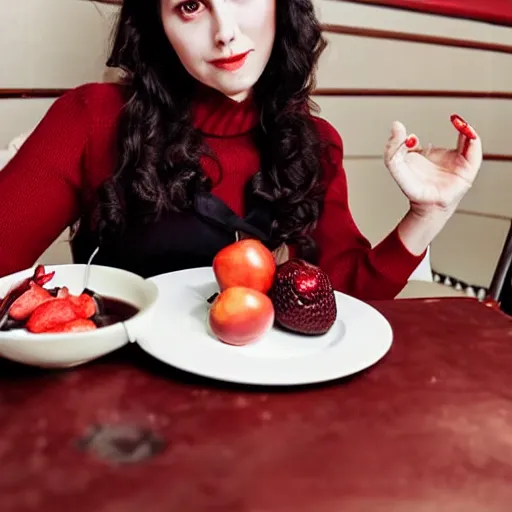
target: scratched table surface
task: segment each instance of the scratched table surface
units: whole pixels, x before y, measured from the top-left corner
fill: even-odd
[[[350,378],[311,387],[282,389],[250,388],[219,383],[184,374],[154,360],[133,345],[93,363],[67,371],[44,371],[1,361],[0,366],[0,511],[5,512],[204,512],[468,512],[512,511],[512,321],[500,312],[473,299],[407,300],[373,303],[391,322],[395,340],[389,353],[377,365]]]

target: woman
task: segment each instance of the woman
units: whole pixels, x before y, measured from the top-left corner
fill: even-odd
[[[99,245],[95,263],[125,268],[145,276],[191,267],[210,265],[217,250],[243,236],[258,237],[279,255],[297,256],[316,263],[327,272],[335,288],[363,299],[393,298],[401,289],[476,177],[482,158],[480,139],[459,135],[457,150],[432,149],[426,154],[401,123],[395,122],[385,152],[385,163],[410,202],[410,209],[397,228],[373,249],[357,228],[348,207],[346,178],[342,164],[343,150],[341,138],[330,124],[314,116],[310,99],[317,62],[325,44],[310,0],[124,0],[109,65],[122,68],[127,75],[123,84],[89,84],[74,89],[59,98],[8,166],[0,174],[0,276],[28,267],[65,228],[80,221],[72,243],[75,262],[85,262]]]

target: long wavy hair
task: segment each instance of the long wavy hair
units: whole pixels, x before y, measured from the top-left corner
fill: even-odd
[[[154,219],[168,211],[184,211],[192,207],[196,192],[211,190],[212,184],[200,167],[200,158],[205,149],[201,135],[191,124],[191,104],[193,100],[194,80],[182,65],[164,33],[159,6],[160,0],[124,0],[114,38],[108,65],[123,70],[127,96],[118,124],[118,159],[116,172],[98,191],[98,227],[101,237],[119,232],[136,216]],[[326,45],[311,0],[276,0],[276,37],[271,57],[254,90],[254,97],[260,111],[260,121],[254,132],[254,140],[261,157],[261,167],[250,183],[249,194],[267,202],[275,215],[270,246],[277,247],[281,242],[296,243],[303,258],[314,260],[315,249],[310,233],[320,214],[322,198],[321,146],[310,114],[317,109],[311,98],[316,68],[321,53]]]

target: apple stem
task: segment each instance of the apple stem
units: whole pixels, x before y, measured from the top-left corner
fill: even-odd
[[[213,303],[215,299],[219,294],[217,291],[216,293],[215,293],[207,299],[207,302],[211,304]]]

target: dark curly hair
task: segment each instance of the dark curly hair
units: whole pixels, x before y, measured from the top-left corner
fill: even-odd
[[[201,136],[191,123],[191,106],[195,82],[182,65],[164,33],[159,7],[160,0],[124,0],[115,34],[108,66],[120,68],[124,72],[127,96],[119,121],[118,136],[119,159],[116,172],[99,190],[98,227],[102,237],[122,229],[135,213],[153,219],[168,211],[183,211],[191,207],[197,191],[212,189],[212,184],[201,170],[200,157],[205,150]],[[260,112],[260,123],[254,131],[254,140],[261,157],[261,168],[251,181],[249,193],[267,202],[275,213],[271,246],[276,247],[282,242],[296,243],[302,256],[313,261],[315,250],[309,232],[319,217],[322,201],[320,141],[310,114],[317,109],[311,98],[317,62],[326,45],[311,0],[276,0],[276,35],[273,50],[267,66],[254,89],[254,97]]]

